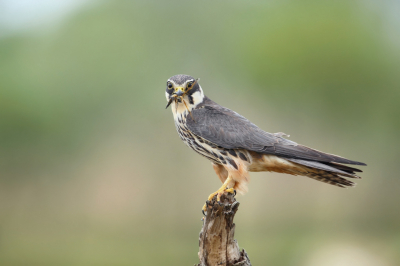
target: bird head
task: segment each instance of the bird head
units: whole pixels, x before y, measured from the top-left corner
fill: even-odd
[[[190,110],[194,108],[203,101],[204,95],[202,90],[198,82],[199,80],[187,75],[176,75],[171,77],[167,80],[166,89],[166,98],[168,102],[166,109],[171,104],[179,105],[181,104],[185,106]]]

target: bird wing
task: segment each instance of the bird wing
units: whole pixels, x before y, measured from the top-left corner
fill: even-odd
[[[244,117],[233,111],[227,108],[215,105],[216,106],[204,106],[198,109],[192,110],[192,116],[187,116],[187,126],[189,130],[199,137],[211,142],[218,146],[228,149],[244,149],[265,154],[271,154],[283,157],[325,162],[332,162],[348,164],[366,165],[363,163],[346,159],[338,156],[325,153],[312,149],[282,137],[282,133],[278,133],[274,134],[266,132],[261,129]]]

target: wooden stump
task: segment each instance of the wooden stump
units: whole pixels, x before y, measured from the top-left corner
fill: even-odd
[[[251,266],[250,261],[244,249],[240,251],[237,241],[234,239],[235,225],[233,222],[234,217],[238,209],[239,204],[234,197],[234,195],[229,193],[221,196],[221,203],[216,202],[216,195],[211,202],[207,202],[207,215],[203,222],[203,226],[200,232],[199,239],[199,254],[200,263],[196,266],[215,266],[219,265],[228,266]]]

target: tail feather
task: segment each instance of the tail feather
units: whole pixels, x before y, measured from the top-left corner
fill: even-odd
[[[327,172],[327,171],[320,170],[314,171],[316,170],[312,170],[305,174],[306,176],[322,182],[344,188],[349,187],[354,187],[355,183],[351,181],[341,177],[334,173]]]
[[[306,176],[314,179],[319,181],[334,185],[340,187],[351,187],[355,186],[355,183],[340,176],[343,176],[353,178],[362,178],[358,176],[353,172],[361,172],[361,170],[355,168],[349,167],[343,165],[331,163],[324,163],[313,161],[309,161],[297,159],[287,158],[286,160],[290,161],[299,165],[303,166],[298,174]]]
[[[317,169],[339,174],[340,175],[353,178],[362,178],[353,173],[356,171],[360,172],[361,170],[354,168],[353,168],[338,164],[328,164],[314,161],[310,161],[297,159],[288,158],[286,160],[302,165]]]
[[[362,170],[355,168],[340,164],[339,163],[331,162],[330,163],[324,162],[324,164],[331,166],[338,169],[342,170],[351,174],[356,174],[353,172],[363,172]]]

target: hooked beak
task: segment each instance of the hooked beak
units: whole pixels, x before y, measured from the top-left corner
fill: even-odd
[[[184,88],[182,87],[176,87],[175,90],[174,94],[179,97],[181,97],[184,93]]]
[[[184,95],[184,88],[182,87],[176,87],[174,92],[170,97],[170,98],[166,107],[166,109],[170,106],[173,101],[178,99],[179,103],[180,102],[180,98]]]

